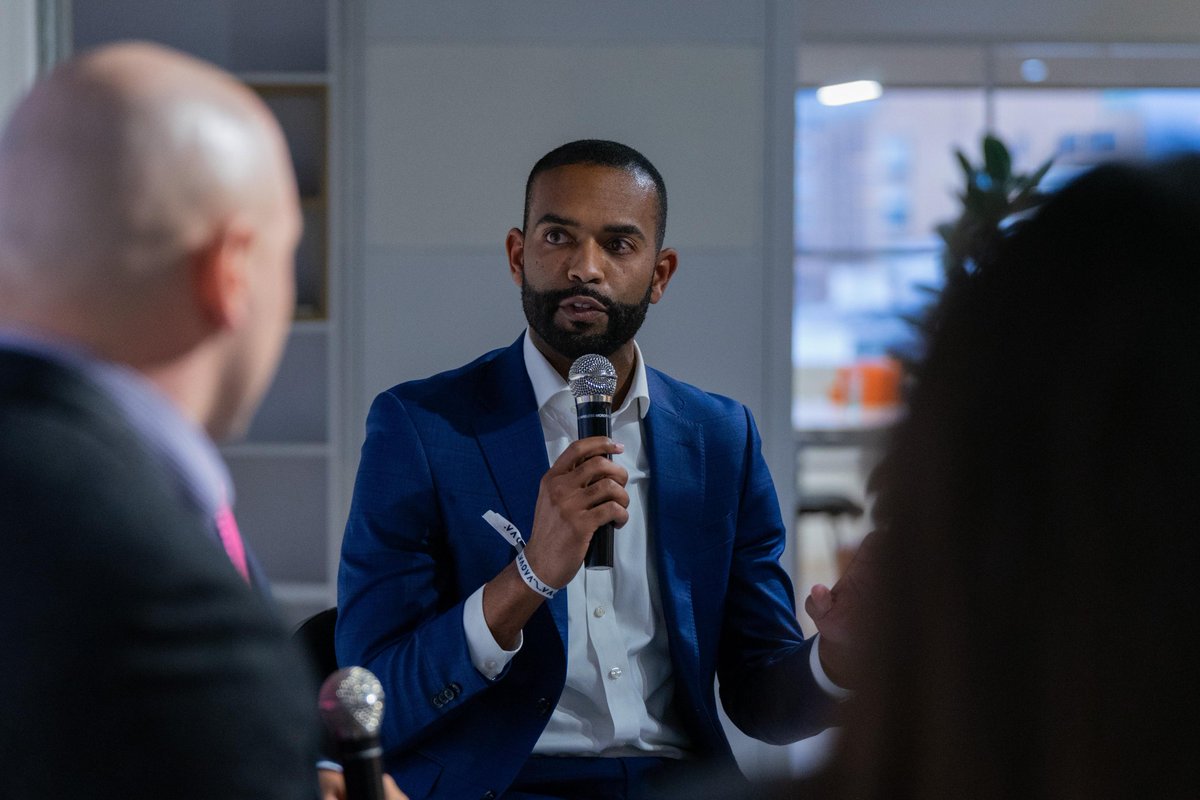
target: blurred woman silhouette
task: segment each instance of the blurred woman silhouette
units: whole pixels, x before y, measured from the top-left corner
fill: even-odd
[[[831,778],[839,796],[862,798],[1014,798],[1197,797],[1200,789],[1194,746],[1200,740],[1197,649],[1200,483],[1200,159],[1192,155],[1154,164],[1109,164],[1092,170],[1052,196],[1036,215],[1014,227],[965,282],[944,292],[909,407],[879,474],[873,610],[860,690],[846,707],[847,719]]]

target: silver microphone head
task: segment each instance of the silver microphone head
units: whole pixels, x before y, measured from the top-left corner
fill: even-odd
[[[384,693],[380,682],[374,674],[365,668],[355,666],[337,670],[324,681],[319,693],[318,707],[324,723],[339,741],[357,741],[377,736],[382,719],[384,707]]]
[[[617,378],[614,367],[607,358],[594,354],[586,354],[576,359],[569,370],[568,381],[571,391],[577,402],[584,398],[606,397],[610,400],[615,393]]]

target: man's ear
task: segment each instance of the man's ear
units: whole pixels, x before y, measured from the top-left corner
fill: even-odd
[[[659,251],[655,265],[652,281],[650,301],[655,304],[660,301],[665,291],[667,285],[676,271],[678,264],[678,253],[672,248],[665,248]]]
[[[511,276],[515,284],[519,287],[523,285],[524,267],[524,235],[522,229],[512,228],[507,235],[505,244]]]
[[[249,269],[250,253],[254,237],[253,231],[248,225],[232,220],[215,227],[209,239],[190,256],[190,273],[196,301],[205,319],[215,327],[225,329],[240,327],[250,312]]]

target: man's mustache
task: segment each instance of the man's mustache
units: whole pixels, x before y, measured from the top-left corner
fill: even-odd
[[[586,297],[594,300],[603,305],[606,310],[611,309],[616,301],[606,297],[597,291],[586,287],[578,287],[560,290],[551,290],[538,293],[550,306],[557,306],[565,300],[572,297]]]

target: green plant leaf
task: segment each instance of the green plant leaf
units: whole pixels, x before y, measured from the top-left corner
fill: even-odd
[[[973,182],[968,184],[965,197],[963,199],[966,214],[981,215],[985,213],[986,206],[987,202],[986,197],[986,192]]]
[[[1029,182],[1032,187],[1036,188],[1052,166],[1054,159],[1050,158],[1045,161],[1037,170],[1028,177]]]
[[[966,177],[966,181],[969,186],[972,183],[975,170],[961,150],[955,148],[955,155]]]
[[[962,292],[981,271],[990,269],[991,256],[1007,225],[1020,224],[1024,213],[1040,205],[1045,197],[1037,188],[1053,163],[1050,159],[1030,174],[1013,174],[1011,152],[999,138],[988,133],[981,142],[984,159],[982,167],[973,166],[960,149],[954,149],[954,155],[965,176],[964,189],[955,193],[962,208],[956,219],[943,222],[934,228],[944,243],[941,253],[941,265],[944,281],[941,289],[925,286],[917,288],[935,297],[920,312],[901,317],[924,337],[936,330],[940,322],[942,303]],[[915,381],[920,377],[919,362],[914,362],[908,372]]]
[[[1012,177],[1012,160],[1008,148],[997,138],[989,134],[984,137],[983,148],[985,170],[994,183],[1000,185],[1006,185]]]

